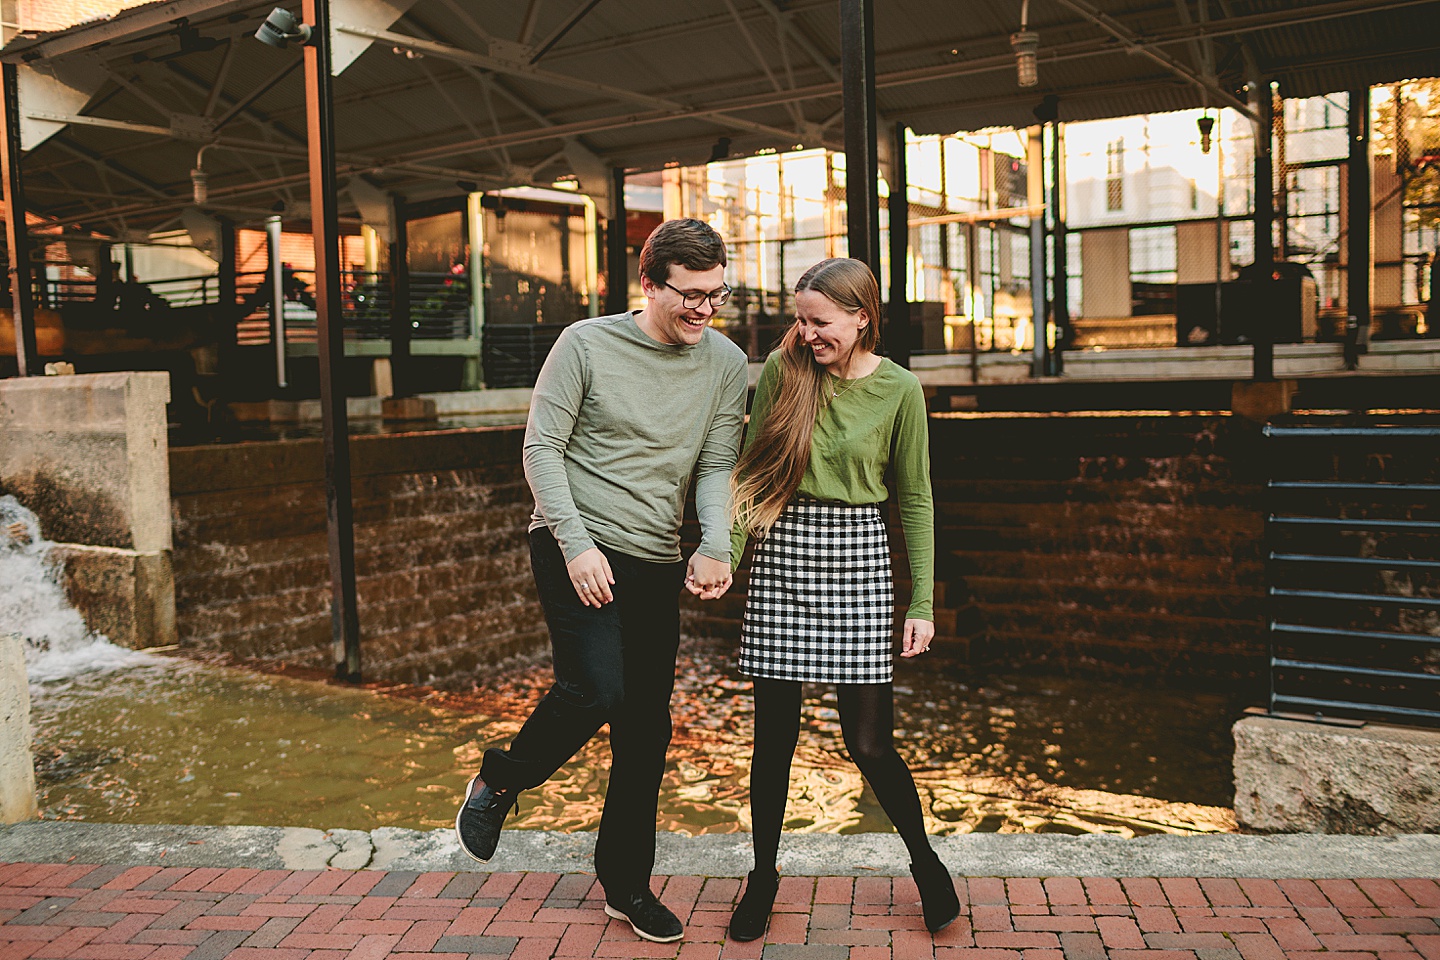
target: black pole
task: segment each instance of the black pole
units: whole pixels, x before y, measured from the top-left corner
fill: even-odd
[[[1046,267],[1046,215],[1044,210],[1033,209],[1045,204],[1044,124],[1030,127],[1027,149],[1027,200],[1031,207],[1029,231],[1029,270],[1032,312],[1032,376],[1040,377],[1049,375],[1049,326]]]
[[[625,202],[625,168],[616,166],[612,169],[611,202],[611,216],[607,231],[607,283],[606,314],[617,314],[625,312],[629,307],[628,280],[627,212]]]
[[[1062,373],[1064,350],[1069,341],[1070,321],[1068,310],[1068,259],[1065,196],[1064,138],[1062,124],[1057,120],[1050,122],[1052,149],[1052,181],[1049,208],[1052,213],[1054,251],[1053,255],[1054,273],[1051,312],[1055,335],[1054,345],[1050,355],[1050,375],[1057,376]]]
[[[3,94],[0,98],[0,108],[3,112],[3,136],[0,140],[0,173],[3,177],[6,212],[6,228],[13,321],[15,330],[17,373],[22,377],[40,373],[34,319],[34,307],[31,286],[30,245],[26,220],[26,206],[21,174],[20,118],[18,100],[17,66],[11,63],[4,63],[0,68],[3,72]]]
[[[892,180],[888,197],[890,270],[889,287],[890,298],[888,319],[883,334],[889,357],[905,369],[910,366],[912,332],[911,309],[908,294],[909,233],[908,228],[908,177],[906,163],[906,124],[898,121],[894,127],[894,137],[892,147]]]
[[[343,383],[337,383],[337,368],[343,364],[344,352],[340,292],[340,263],[329,23],[329,0],[303,0],[303,18],[312,28],[312,40],[304,49],[312,224],[315,246],[317,335],[326,481],[327,525],[332,593],[332,639],[337,678],[358,683],[361,674],[348,422]]]
[[[241,318],[238,307],[237,286],[238,258],[235,223],[228,216],[216,216],[219,227],[219,240],[218,283],[215,319],[222,338],[218,350],[220,370],[233,375],[238,347],[238,324]]]
[[[873,0],[840,0],[842,79],[846,166],[846,198],[849,257],[866,262],[878,276],[879,271],[878,142],[876,107],[873,26]]]
[[[412,396],[414,382],[411,372],[411,352],[412,330],[410,300],[410,277],[408,265],[408,231],[405,199],[399,195],[392,195],[390,206],[391,235],[389,249],[390,283],[389,327],[391,346],[392,395],[396,397]]]
[[[1273,380],[1273,318],[1268,311],[1271,298],[1268,291],[1274,260],[1273,224],[1274,220],[1274,197],[1272,147],[1273,115],[1273,99],[1270,85],[1265,82],[1257,82],[1251,100],[1257,116],[1254,156],[1254,258],[1257,288],[1252,291],[1250,298],[1250,333],[1253,344],[1253,379],[1257,381]]]
[[[1347,312],[1355,325],[1354,330],[1358,343],[1367,341],[1372,317],[1373,230],[1372,172],[1369,129],[1369,88],[1360,88],[1349,91],[1350,104],[1348,125],[1349,147],[1347,170],[1347,198],[1348,220],[1347,243]]]

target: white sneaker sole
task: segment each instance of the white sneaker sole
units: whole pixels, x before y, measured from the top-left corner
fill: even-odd
[[[677,941],[683,938],[684,931],[668,937],[662,937],[651,934],[643,930],[627,915],[611,906],[607,903],[604,908],[605,913],[612,918],[628,923],[637,936],[649,941],[659,943],[668,943]]]
[[[455,827],[457,843],[462,851],[473,860],[482,863],[488,863],[490,858],[482,858],[475,855],[469,850],[464,842],[460,832],[460,819],[469,800],[473,794],[475,786],[480,779],[478,775],[468,783],[465,798],[462,802],[460,809],[457,813],[455,821]]]

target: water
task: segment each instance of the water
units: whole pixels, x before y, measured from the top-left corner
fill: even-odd
[[[105,822],[286,825],[325,828],[446,827],[484,749],[511,739],[551,677],[544,661],[518,666],[468,694],[399,686],[344,687],[321,681],[123,650],[90,633],[66,603],[34,519],[8,496],[0,499],[0,628],[24,636],[30,672],[38,796],[43,817]],[[1128,836],[1232,830],[1229,727],[1237,706],[1220,696],[1031,677],[997,677],[978,684],[940,670],[908,665],[896,673],[896,742],[915,774],[930,832],[1101,832]],[[730,645],[693,639],[682,644],[674,708],[675,734],[660,798],[659,827],[688,835],[749,830],[747,791],[753,726],[748,682],[735,672]],[[792,776],[787,830],[810,832],[888,831],[889,823],[843,750],[833,692],[809,687]],[[545,785],[522,795],[514,828],[594,830],[608,773],[608,745],[602,733]]]

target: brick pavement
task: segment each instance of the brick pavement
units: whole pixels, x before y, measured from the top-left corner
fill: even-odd
[[[657,877],[657,893],[687,924],[687,939],[668,946],[641,942],[626,925],[603,915],[600,889],[591,876],[578,874],[283,870],[0,863],[0,960],[75,958],[82,960],[370,960],[413,958],[678,958],[682,960],[1105,960],[1440,960],[1440,885],[1433,879],[1391,880],[975,878],[957,880],[965,912],[935,939],[922,928],[914,883],[906,877],[784,877],[768,938],[750,945],[726,942],[723,931],[741,884],[736,878]]]

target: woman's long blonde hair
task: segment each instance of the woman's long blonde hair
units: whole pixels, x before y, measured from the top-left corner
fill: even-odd
[[[778,389],[760,432],[740,456],[731,479],[731,517],[752,537],[764,537],[794,496],[810,463],[812,434],[822,403],[827,372],[801,337],[798,320],[785,331],[778,349],[781,367]],[[869,320],[851,349],[851,357],[858,350],[874,352],[879,344],[880,301],[877,281],[866,263],[855,259],[833,258],[821,261],[805,272],[796,284],[795,292],[816,291],[850,314],[864,310]]]

